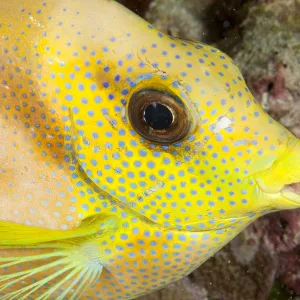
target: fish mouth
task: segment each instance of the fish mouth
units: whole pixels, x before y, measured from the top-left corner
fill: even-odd
[[[275,158],[270,167],[254,174],[254,178],[259,188],[269,204],[267,206],[271,205],[270,202],[277,209],[285,209],[300,208],[300,139],[293,137],[289,137],[287,141],[286,149],[279,157]]]
[[[280,192],[282,197],[283,197],[288,200],[297,204],[300,206],[300,182],[295,183],[289,184],[284,186]]]

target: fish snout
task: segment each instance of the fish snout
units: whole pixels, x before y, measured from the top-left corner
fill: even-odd
[[[277,209],[285,209],[300,208],[300,140],[294,137],[289,140],[287,149],[269,168],[254,175],[256,181],[259,187],[264,194],[269,196],[268,198],[272,199],[272,204]]]

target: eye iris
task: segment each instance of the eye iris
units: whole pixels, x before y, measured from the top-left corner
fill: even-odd
[[[128,104],[128,114],[129,120],[134,130],[145,139],[154,143],[164,144],[168,145],[179,141],[186,137],[191,129],[192,121],[189,114],[188,108],[182,100],[171,92],[146,88],[133,93]]]
[[[167,130],[171,125],[173,121],[173,115],[170,109],[166,106],[156,102],[153,102],[146,107],[144,111],[144,119],[148,126],[155,130]]]

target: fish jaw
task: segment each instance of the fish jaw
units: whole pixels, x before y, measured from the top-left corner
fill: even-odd
[[[292,209],[300,207],[300,191],[299,187],[300,181],[300,140],[294,137],[291,137],[288,142],[287,149],[269,168],[254,175],[255,181],[266,199],[268,199],[268,205],[272,206],[276,209]]]

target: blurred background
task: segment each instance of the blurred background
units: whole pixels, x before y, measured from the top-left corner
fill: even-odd
[[[253,94],[269,114],[300,138],[300,0],[136,0],[118,0],[124,5],[150,22],[162,31],[174,36],[192,40],[199,40],[217,47],[232,57],[239,66]],[[139,300],[205,300],[271,300],[300,299],[300,210],[280,212],[263,217],[250,226],[229,244],[187,277],[151,295],[145,296]]]

